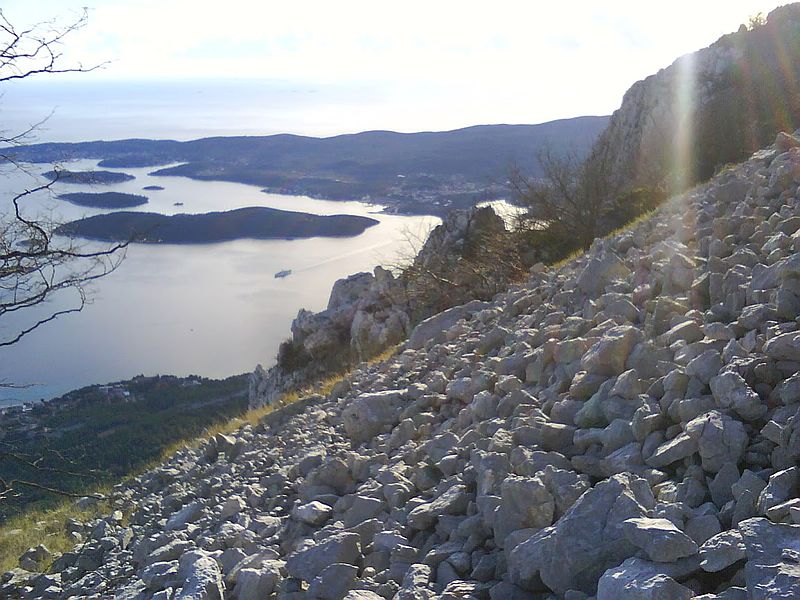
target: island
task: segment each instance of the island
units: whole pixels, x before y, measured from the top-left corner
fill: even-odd
[[[149,186],[145,186],[141,189],[148,191],[161,191],[165,189],[163,186],[157,185],[147,185]]]
[[[125,173],[101,170],[78,171],[62,170],[52,170],[42,174],[49,179],[60,183],[79,184],[115,184],[133,180],[135,176]]]
[[[103,192],[99,193],[81,192],[59,194],[58,198],[80,206],[107,209],[114,209],[127,208],[144,205],[148,203],[148,199],[146,196],[117,192]]]
[[[70,222],[56,228],[58,234],[109,242],[125,242],[177,244],[192,244],[221,242],[239,239],[275,239],[325,237],[350,237],[359,235],[369,227],[376,225],[378,221],[368,217],[349,215],[336,215],[324,216],[260,207],[249,207],[229,211],[194,214],[163,215],[155,213],[125,211],[93,216]]]

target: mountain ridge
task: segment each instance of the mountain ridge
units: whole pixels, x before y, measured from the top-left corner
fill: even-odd
[[[580,117],[533,125],[480,125],[450,131],[407,133],[373,131],[319,138],[293,135],[221,137],[204,138],[187,142],[148,140],[131,140],[41,144],[17,148],[11,153],[16,160],[48,163],[83,158],[99,159],[101,168],[157,167],[153,174],[185,176],[196,179],[231,181],[260,186],[271,192],[339,200],[363,200],[386,206],[393,212],[442,215],[452,208],[464,208],[480,202],[510,196],[506,181],[514,164],[533,176],[542,174],[536,158],[537,149],[549,144],[559,153],[572,151],[583,157],[607,121],[607,117]]]

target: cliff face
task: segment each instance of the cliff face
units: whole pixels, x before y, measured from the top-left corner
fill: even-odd
[[[0,596],[33,598],[248,599],[577,599],[800,598],[797,546],[800,539],[800,329],[800,138],[782,134],[773,146],[688,193],[671,199],[653,217],[614,237],[596,242],[588,253],[560,268],[537,273],[491,300],[453,308],[418,324],[400,354],[382,363],[359,367],[325,396],[311,396],[230,435],[217,435],[198,448],[184,448],[160,467],[112,490],[113,506],[132,515],[126,524],[121,512],[84,524],[67,524],[80,532],[82,543],[55,560],[50,574],[7,573]],[[22,558],[26,569],[42,568],[44,550],[33,549]]]
[[[593,160],[604,160],[615,182],[622,188],[665,183],[670,190],[681,190],[698,181],[710,177],[720,165],[741,160],[773,139],[778,131],[795,129],[800,122],[800,5],[795,4],[776,9],[769,14],[765,25],[724,36],[710,47],[682,57],[670,66],[633,85],[624,96],[621,107],[612,115],[608,127],[595,144],[592,152]]]

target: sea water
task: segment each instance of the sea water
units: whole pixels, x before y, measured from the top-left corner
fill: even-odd
[[[26,201],[26,210],[66,221],[107,211],[75,206],[54,196],[69,191],[116,191],[148,195],[149,204],[132,209],[170,214],[207,212],[253,206],[262,206],[320,214],[366,215],[380,222],[356,237],[283,240],[245,240],[203,245],[131,245],[119,269],[91,285],[91,303],[80,313],[65,316],[40,328],[9,348],[0,348],[0,381],[34,385],[21,389],[0,388],[0,401],[50,398],[84,385],[130,378],[138,374],[196,374],[215,378],[250,371],[258,364],[273,365],[280,342],[290,335],[290,323],[301,307],[316,311],[325,309],[333,282],[359,271],[371,271],[376,265],[397,266],[414,253],[438,219],[431,217],[385,215],[379,207],[357,202],[337,202],[264,193],[259,188],[238,183],[197,181],[185,178],[148,176],[151,169],[116,169],[136,176],[132,181],[114,185],[93,186],[57,183],[52,194],[41,193]],[[6,337],[38,314],[73,305],[75,298],[65,293],[24,319],[4,317],[0,327],[0,336]],[[1,206],[7,206],[13,194],[36,183],[30,176],[12,170],[0,177]],[[81,160],[63,166],[75,170],[96,168],[96,161]],[[275,272],[291,269],[289,277],[275,278]],[[164,186],[164,191],[143,191],[149,185]],[[33,168],[40,173],[50,167],[42,164]]]

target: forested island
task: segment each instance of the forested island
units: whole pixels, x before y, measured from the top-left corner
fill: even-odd
[[[58,198],[80,206],[96,208],[111,209],[127,208],[144,205],[148,203],[148,197],[140,195],[117,192],[103,192],[99,193],[81,192],[59,194]]]
[[[148,191],[161,191],[165,189],[163,186],[155,185],[147,185],[142,188],[143,190]]]
[[[247,238],[252,239],[283,239],[321,237],[346,237],[360,235],[365,229],[379,223],[374,219],[360,216],[344,215],[323,216],[261,207],[250,207],[230,211],[195,214],[164,215],[155,213],[126,211],[93,216],[67,223],[56,229],[59,234],[111,242],[134,241],[140,243],[192,244],[221,242]]]
[[[135,176],[125,173],[102,170],[74,171],[58,169],[45,172],[44,176],[53,181],[58,181],[59,183],[80,184],[115,184],[133,180]]]

